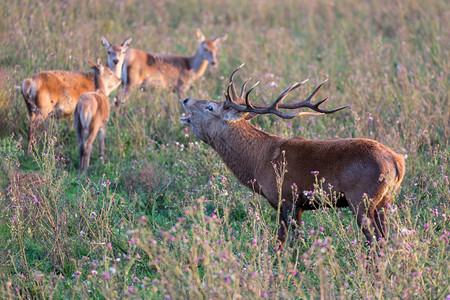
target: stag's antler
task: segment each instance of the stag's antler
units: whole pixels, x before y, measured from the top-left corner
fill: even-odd
[[[326,101],[328,97],[321,100],[314,104],[310,102],[316,95],[322,86],[327,80],[323,81],[311,94],[308,98],[300,102],[289,104],[285,104],[279,103],[283,100],[294,90],[309,80],[305,80],[299,83],[295,83],[281,94],[274,102],[274,103],[268,106],[264,106],[257,104],[252,104],[249,99],[249,95],[259,83],[259,81],[249,89],[245,96],[245,101],[243,98],[244,91],[247,84],[251,78],[244,82],[243,86],[242,86],[240,95],[237,94],[234,84],[234,76],[236,72],[242,68],[245,65],[243,64],[233,71],[230,77],[230,81],[226,95],[225,93],[226,100],[224,104],[224,108],[228,108],[232,107],[241,112],[249,112],[259,114],[266,114],[271,113],[285,119],[290,119],[299,116],[314,116],[334,113],[349,106],[344,106],[334,109],[328,110],[319,108],[319,105]],[[309,108],[317,112],[316,113],[310,112],[302,112],[291,114],[287,114],[279,110],[279,108],[288,109],[293,109],[302,108],[304,107]],[[245,106],[240,105],[245,103]]]

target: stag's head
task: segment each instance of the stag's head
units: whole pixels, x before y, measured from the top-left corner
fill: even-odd
[[[119,44],[115,45],[111,45],[109,41],[103,36],[101,38],[102,45],[104,46],[108,53],[107,64],[107,66],[119,76],[120,76],[121,70],[122,65],[125,58],[126,51],[127,51],[131,43],[132,39],[131,37],[125,39],[123,43],[119,45]],[[116,68],[118,65],[119,71],[118,69],[116,73]]]
[[[217,56],[218,50],[220,45],[223,41],[227,39],[227,35],[220,36],[212,39],[205,38],[205,37],[201,30],[197,28],[197,39],[199,40],[200,44],[199,49],[199,53],[203,59],[204,60],[208,61],[211,65],[216,65],[218,61]]]
[[[254,104],[250,101],[249,96],[259,82],[254,85],[245,93],[246,86],[250,79],[244,83],[239,94],[237,92],[234,83],[234,75],[244,65],[240,65],[231,75],[227,91],[225,94],[225,101],[220,102],[190,98],[183,99],[183,103],[187,116],[182,118],[181,122],[192,129],[195,135],[206,142],[226,131],[228,126],[243,121],[248,120],[262,114],[274,114],[284,119],[290,119],[297,116],[314,116],[333,113],[338,111],[347,107],[345,106],[329,110],[319,108],[319,105],[323,103],[328,98],[325,98],[313,104],[311,101],[325,82],[321,83],[306,100],[290,104],[285,104],[281,103],[293,90],[301,86],[306,80],[300,83],[295,83],[280,95],[273,104],[266,106],[258,104]],[[308,108],[316,112],[300,112],[288,114],[278,109],[295,109],[304,107]]]

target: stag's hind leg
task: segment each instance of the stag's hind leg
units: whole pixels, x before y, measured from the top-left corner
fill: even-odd
[[[383,236],[381,231],[377,225],[376,216],[376,212],[375,208],[372,203],[372,199],[367,197],[365,194],[360,194],[354,193],[352,194],[347,194],[346,196],[351,210],[356,217],[357,223],[362,230],[368,242],[373,246],[374,240],[374,236],[377,241]]]
[[[375,216],[375,218],[376,224],[379,229],[381,233],[383,238],[386,239],[387,235],[387,233],[385,221],[385,216],[386,212],[385,211],[387,208],[387,204],[391,202],[391,197],[389,196],[384,196],[379,204],[376,209]]]
[[[379,230],[381,234],[381,237],[379,238],[383,238],[385,239],[387,235],[386,234],[385,216],[385,212],[381,209],[382,210],[375,211],[375,219],[376,225]]]

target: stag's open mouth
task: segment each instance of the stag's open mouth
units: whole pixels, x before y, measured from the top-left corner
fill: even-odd
[[[185,117],[181,118],[181,122],[186,126],[187,126],[189,125],[191,121],[190,120],[190,116]]]

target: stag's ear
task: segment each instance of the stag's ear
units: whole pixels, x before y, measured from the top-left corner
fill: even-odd
[[[245,120],[250,120],[258,116],[258,114],[254,113],[249,113],[245,116]]]
[[[233,108],[228,108],[230,109],[225,110],[223,120],[227,122],[233,122],[241,120],[246,118],[248,114],[249,113],[244,113],[240,112]]]
[[[102,45],[107,49],[109,49],[111,46],[110,42],[105,38],[107,37],[102,36],[101,39]]]

